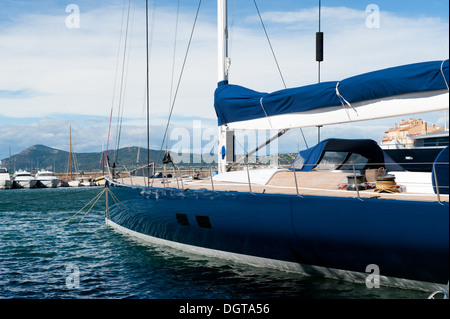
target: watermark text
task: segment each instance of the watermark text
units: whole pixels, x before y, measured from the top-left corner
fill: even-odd
[[[366,8],[366,13],[369,13],[366,18],[366,22],[365,23],[367,28],[372,29],[376,29],[380,28],[380,10],[378,5],[374,4],[369,4]]]
[[[66,27],[70,29],[74,29],[80,28],[80,10],[78,5],[74,4],[70,4],[66,6],[66,8],[65,12],[70,13],[67,17],[65,21]]]

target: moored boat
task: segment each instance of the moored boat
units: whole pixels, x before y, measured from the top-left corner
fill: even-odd
[[[60,181],[58,177],[56,177],[54,173],[50,171],[46,170],[40,170],[35,176],[36,182],[36,186],[40,188],[55,188],[59,185]]]
[[[405,168],[405,170],[419,172],[431,172],[433,167],[433,163],[438,154],[446,147],[449,145],[449,131],[446,130],[438,133],[425,134],[412,137],[413,143],[408,145],[402,144],[389,144],[381,146],[387,154],[389,154],[394,160]]]
[[[23,170],[20,170],[15,172],[12,178],[13,182],[13,187],[16,188],[32,188],[36,187],[37,182],[31,174],[27,171]]]
[[[98,186],[105,186],[105,182],[106,182],[105,178],[106,178],[105,176],[101,176],[94,179],[94,181],[95,185]]]
[[[6,168],[0,167],[0,189],[8,189],[12,188],[13,182],[11,181],[10,176]]]
[[[71,180],[67,182],[67,185],[70,187],[80,187],[81,185],[80,181],[78,180]]]
[[[365,120],[405,114],[448,109],[448,60],[418,63],[380,70],[337,81],[316,84],[269,93],[259,92],[228,83],[226,1],[218,0],[219,36],[219,82],[215,94],[215,107],[219,125],[218,160],[218,174],[208,179],[191,180],[180,187],[176,181],[157,188],[149,179],[140,184],[108,178],[106,185],[112,191],[115,203],[107,208],[105,217],[107,225],[150,242],[196,253],[250,264],[349,280],[365,281],[368,276],[367,269],[377,269],[381,284],[427,290],[445,287],[449,279],[449,196],[440,192],[441,187],[448,189],[440,177],[448,173],[448,160],[440,163],[444,169],[430,173],[432,194],[412,192],[395,183],[398,168],[373,141],[342,140],[322,143],[300,154],[290,169],[251,170],[247,167],[239,171],[230,171],[235,165],[233,149],[234,129],[278,130]],[[359,187],[359,183],[364,183],[366,188]]]

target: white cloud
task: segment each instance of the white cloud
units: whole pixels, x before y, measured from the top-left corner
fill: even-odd
[[[322,81],[335,80],[387,67],[430,60],[442,60],[448,58],[449,37],[448,23],[438,18],[426,17],[402,17],[386,11],[380,11],[380,28],[367,28],[366,23],[367,13],[363,10],[358,10],[342,7],[323,7],[321,29],[324,33],[324,60],[321,64]],[[296,86],[317,82],[317,62],[315,62],[315,33],[318,28],[317,21],[318,17],[317,8],[287,12],[267,12],[263,14],[267,30],[288,86]],[[267,43],[261,31],[258,35],[254,31],[236,29],[233,33],[233,78],[241,82],[251,83],[253,88],[271,91],[270,84],[279,87],[281,83]],[[259,18],[253,16],[254,25],[258,26]]]
[[[58,125],[72,117],[109,117],[113,94],[115,71],[122,15],[121,8],[112,5],[90,11],[82,11],[80,29],[68,29],[65,24],[67,13],[63,12],[59,15],[31,14],[17,17],[15,24],[3,27],[0,36],[0,116],[12,118],[36,118],[36,128],[10,124],[8,133],[2,126],[2,146],[22,138],[24,147],[39,143],[63,147],[67,129]],[[386,67],[427,60],[448,59],[448,22],[432,17],[409,18],[382,11],[379,30],[365,27],[367,12],[350,8],[324,6],[322,10],[322,30],[325,34],[324,61],[322,65],[322,80],[337,80],[350,76]],[[317,12],[316,7],[288,12],[264,12],[263,17],[282,71],[288,86],[298,86],[317,82],[317,64],[315,60],[315,33],[317,29]],[[209,21],[198,21],[174,110],[174,125],[189,127],[190,119],[200,117],[215,122],[213,103],[213,92],[216,86],[216,24],[208,16]],[[231,49],[232,57],[231,82],[262,91],[273,91],[284,88],[257,17],[253,15],[240,22],[233,23]],[[164,128],[169,108],[175,25],[175,10],[169,13],[168,8],[158,8],[154,29],[151,56],[151,122]],[[131,121],[140,117],[145,124],[145,112],[143,108],[145,100],[145,44],[144,15],[141,8],[135,8],[132,31],[130,56],[127,77],[124,116],[131,133],[123,133],[123,145],[136,144],[142,128]],[[173,95],[183,60],[195,12],[194,10],[181,12],[179,20]],[[84,123],[79,125],[79,150],[99,148],[105,139],[107,124],[100,127]],[[369,127],[370,123],[364,123],[366,133],[375,129],[383,135],[380,125]],[[341,127],[336,133],[355,135]],[[29,92],[12,97],[5,92]],[[314,129],[311,134],[311,143],[315,141]],[[47,120],[57,116],[57,121]],[[323,128],[324,135],[329,128]],[[354,129],[360,133],[362,128]],[[116,100],[120,94],[116,91]]]

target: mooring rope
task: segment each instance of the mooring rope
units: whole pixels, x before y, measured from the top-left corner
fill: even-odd
[[[92,199],[84,206],[68,219],[61,225],[65,225],[67,223],[92,203],[90,207],[78,223],[79,225],[82,221],[96,204],[103,194],[107,197],[109,193],[117,206],[122,206],[124,210],[125,209],[127,210],[128,209],[117,197],[109,188],[105,187],[103,190]],[[106,211],[107,219],[110,219],[109,213],[109,209],[108,200],[106,200]]]
[[[101,193],[97,195],[97,199],[95,201],[89,209],[81,219],[78,223],[79,225],[81,222],[91,210],[96,204],[101,197],[104,192],[109,190],[106,187]],[[91,201],[92,203],[92,200]]]
[[[107,189],[108,188],[105,188],[90,201],[81,209],[78,211],[62,224],[64,225],[68,222],[78,214],[86,208],[89,204],[95,200],[94,204],[91,207],[88,211],[89,212],[97,202],[99,198],[104,194]],[[86,213],[83,217],[82,220],[88,214]],[[81,220],[80,221],[81,223]]]
[[[115,201],[116,205],[121,205],[124,209],[128,209],[115,195],[111,190],[107,189],[108,190],[108,194],[110,194],[114,201]]]

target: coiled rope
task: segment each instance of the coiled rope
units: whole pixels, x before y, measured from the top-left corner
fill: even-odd
[[[377,179],[376,183],[376,187],[373,191],[379,193],[383,192],[394,193],[399,193],[399,191],[396,187],[396,183],[395,180],[386,180],[378,181]]]

